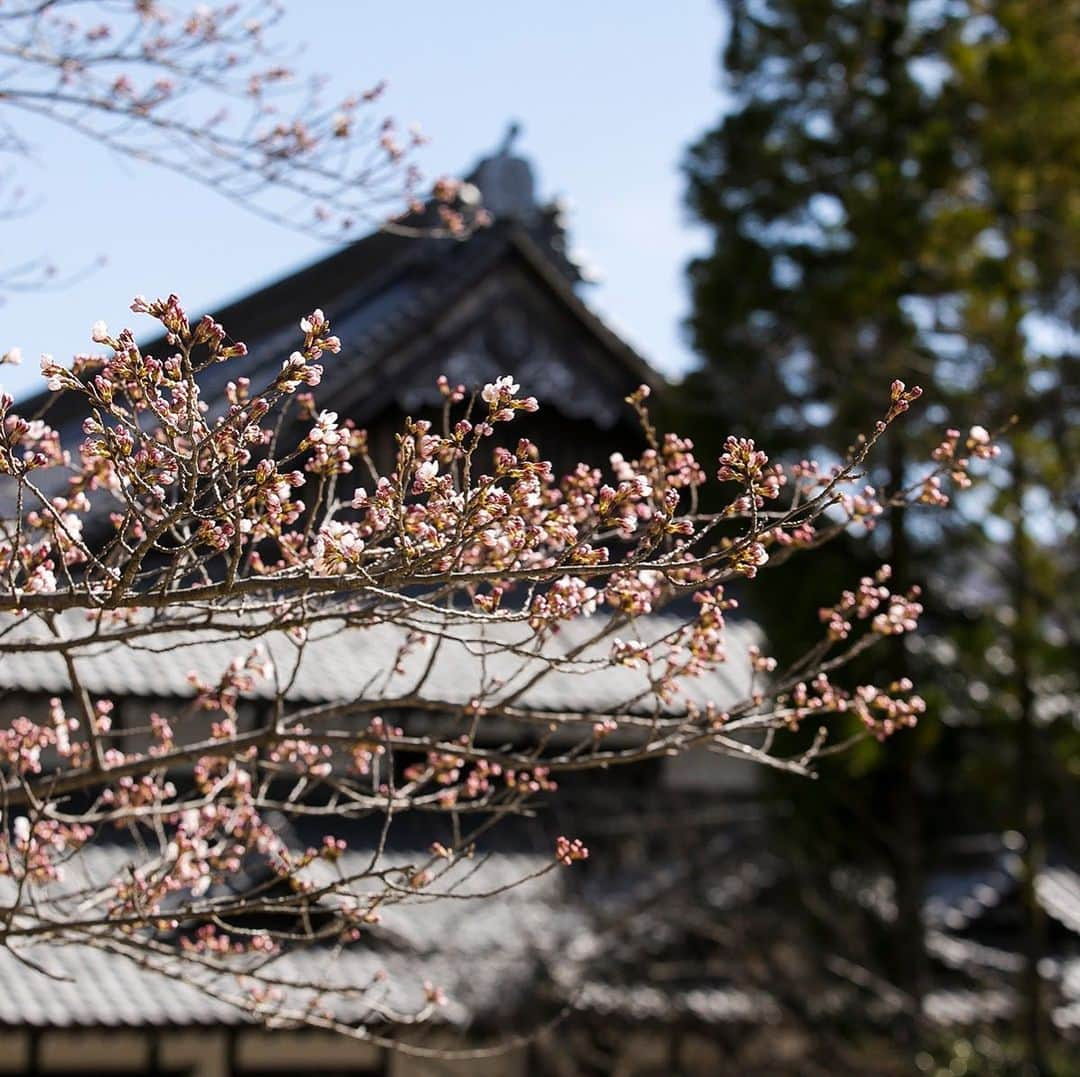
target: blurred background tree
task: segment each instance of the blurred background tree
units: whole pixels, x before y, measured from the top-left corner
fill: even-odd
[[[812,829],[783,828],[817,886],[830,886],[825,870],[838,862],[884,862],[895,883],[898,927],[880,940],[878,970],[912,1002],[901,1037],[915,1045],[926,967],[921,916],[927,867],[941,864],[950,838],[987,831],[1016,831],[1024,849],[1024,1036],[1030,1068],[1047,1073],[1047,1033],[1038,966],[1045,945],[1034,885],[1049,844],[1077,855],[1076,761],[1077,558],[1071,538],[1077,511],[1077,356],[1080,276],[1080,2],[1067,0],[730,0],[731,29],[723,60],[729,103],[719,123],[690,148],[685,161],[690,209],[711,233],[710,250],[688,267],[694,305],[688,328],[702,365],[688,377],[678,406],[707,457],[726,433],[752,434],[801,453],[852,437],[876,387],[893,376],[925,386],[930,405],[890,441],[887,467],[870,481],[894,490],[913,480],[910,462],[944,426],[1013,426],[987,490],[931,520],[921,511],[896,510],[878,526],[877,554],[892,564],[898,583],[925,586],[930,637],[874,657],[875,676],[915,676],[932,704],[929,718],[900,751],[878,752],[873,745],[843,763],[847,781],[796,785],[777,779],[777,796],[815,806],[789,818],[814,820]],[[837,545],[809,579],[796,566],[775,568],[755,610],[778,654],[792,654],[810,625],[792,620],[789,610],[828,604],[867,564],[866,551]]]

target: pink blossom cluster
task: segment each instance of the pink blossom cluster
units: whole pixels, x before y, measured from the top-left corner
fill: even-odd
[[[984,427],[978,425],[971,427],[961,447],[961,432],[950,427],[942,441],[933,451],[932,457],[939,467],[923,478],[918,499],[921,503],[942,508],[950,503],[950,498],[943,490],[943,478],[947,478],[958,489],[966,489],[972,484],[969,471],[972,460],[990,460],[1000,455],[1000,446],[994,442],[990,434]]]
[[[785,470],[749,439],[728,438],[714,472],[730,499],[710,513],[698,503],[709,471],[688,439],[655,430],[644,386],[627,397],[642,426],[641,451],[612,454],[604,467],[579,463],[560,476],[522,426],[539,405],[510,374],[473,388],[439,379],[443,419],[409,419],[385,455],[372,449],[367,434],[317,402],[325,365],[343,350],[323,310],[300,318],[300,342],[261,387],[243,373],[247,349],[212,318],[190,318],[175,295],[131,304],[165,331],[162,355],[144,354],[131,330],[92,329],[103,354],[41,364],[50,391],[78,400],[85,414],[82,443],[68,448],[44,416],[25,421],[0,399],[0,474],[19,508],[0,537],[0,602],[15,626],[41,632],[0,646],[41,648],[65,663],[72,691],[39,716],[20,716],[0,732],[0,776],[8,815],[0,832],[0,872],[45,887],[104,825],[137,835],[141,862],[107,881],[94,908],[126,937],[210,963],[275,953],[289,932],[224,930],[229,918],[281,900],[302,920],[316,906],[332,920],[326,936],[350,941],[391,901],[435,899],[442,874],[474,847],[461,820],[518,811],[557,789],[562,774],[704,747],[772,757],[735,736],[845,714],[880,739],[915,723],[926,707],[909,682],[843,687],[836,671],[873,642],[914,630],[921,612],[919,588],[894,593],[886,566],[819,611],[824,638],[794,673],[755,646],[744,700],[700,701],[702,678],[729,660],[727,620],[758,572],[851,526],[870,527],[890,503],[928,501],[925,483],[883,499],[860,478],[880,428],[828,468],[806,459]],[[96,647],[152,646],[159,631],[191,641],[204,631],[235,641],[222,665],[190,674],[188,701],[134,729],[79,678],[86,653]],[[407,810],[452,813],[456,837],[431,845],[430,859],[391,872],[374,863],[352,880],[347,846],[333,834],[300,848],[282,836],[282,819],[379,813],[389,820]],[[337,623],[397,631],[403,641],[383,677],[376,717],[372,695],[334,704],[303,702],[289,689],[314,640]],[[529,702],[528,688],[552,674],[586,678],[598,669],[627,688],[603,713],[554,713]],[[977,426],[963,441],[951,430],[934,456],[931,489],[966,486],[970,461],[991,459],[998,449]],[[433,688],[428,676],[449,646],[463,646],[477,681]],[[229,896],[228,881],[254,860],[268,866],[271,882],[258,898]],[[199,376],[218,363],[233,363],[223,400],[204,400]],[[897,382],[881,424],[887,429],[919,396]],[[560,837],[554,860],[568,865],[589,855],[580,841]],[[67,638],[69,610],[81,616],[82,636]],[[242,725],[245,699],[261,717]]]
[[[767,500],[774,500],[779,497],[781,488],[787,480],[782,469],[770,464],[767,454],[756,447],[752,439],[732,437],[727,438],[719,463],[717,478],[723,482],[736,482],[745,489],[755,508],[761,509]]]
[[[42,757],[44,750],[55,748],[59,757],[71,759],[74,766],[80,765],[84,744],[70,739],[70,734],[80,729],[78,721],[64,716],[59,700],[53,699],[52,704],[53,717],[49,724],[33,722],[25,716],[19,716],[12,720],[7,728],[0,730],[0,763],[6,771],[21,775],[40,774],[43,768]]]
[[[784,719],[790,728],[796,728],[807,719],[817,719],[827,714],[854,714],[869,732],[881,741],[903,728],[914,726],[926,709],[925,701],[914,692],[911,680],[903,679],[882,688],[872,685],[860,685],[851,693],[836,685],[822,672],[807,682],[799,682],[789,695],[781,696],[778,702],[783,709]]]
[[[845,591],[834,606],[822,608],[819,612],[819,618],[826,626],[829,639],[834,641],[845,640],[850,636],[855,621],[870,621],[872,632],[882,636],[897,635],[915,630],[923,607],[917,600],[921,592],[917,585],[901,595],[893,594],[887,585],[892,573],[890,566],[884,565],[871,577],[863,577],[855,591]]]
[[[422,177],[413,158],[426,139],[418,127],[401,128],[392,117],[380,114],[386,81],[328,100],[317,51],[306,74],[283,61],[297,52],[279,24],[284,11],[277,0],[223,0],[204,3],[168,3],[149,0],[120,4],[99,0],[52,0],[48,3],[6,3],[0,29],[0,50],[17,61],[17,74],[5,95],[13,109],[28,109],[121,153],[186,175],[269,217],[335,237],[362,221],[416,207]],[[446,231],[458,235],[483,223],[483,207],[468,205],[457,182],[440,179],[431,189]],[[298,220],[295,205],[309,207]]]
[[[566,866],[571,866],[574,862],[588,859],[589,852],[580,839],[569,839],[564,836],[558,836],[556,843],[556,858],[558,862]]]
[[[20,814],[11,820],[10,833],[0,820],[0,876],[11,875],[37,886],[63,880],[65,863],[94,836],[94,829],[88,825],[49,819],[33,819]]]

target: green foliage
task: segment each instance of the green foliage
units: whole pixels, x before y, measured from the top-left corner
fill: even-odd
[[[921,210],[949,167],[948,130],[937,115],[936,101],[915,75],[919,65],[940,57],[941,27],[932,23],[919,28],[898,4],[734,0],[732,31],[725,58],[734,109],[692,148],[687,159],[690,208],[713,230],[713,250],[689,267],[695,306],[690,325],[696,347],[709,361],[693,382],[711,390],[726,420],[763,437],[777,435],[803,450],[832,427],[850,436],[872,391],[880,397],[892,376],[925,382],[918,329],[905,302],[928,284],[920,255],[930,240]]]
[[[1015,719],[1017,684],[1011,659],[1021,618],[1017,579],[1033,608],[1026,628],[1037,656],[1031,679],[1049,681],[1044,708],[1074,690],[1068,675],[1076,657],[1076,610],[1065,601],[1077,580],[1069,539],[1079,503],[1076,356],[1080,286],[1080,5],[1075,1],[732,0],[732,31],[724,57],[732,108],[687,154],[688,204],[713,234],[712,250],[689,267],[694,303],[689,329],[704,362],[688,379],[680,405],[705,451],[731,431],[802,453],[852,434],[894,376],[924,385],[930,404],[892,447],[890,473],[873,477],[885,485],[911,479],[914,465],[947,422],[1011,427],[1002,464],[943,523],[913,512],[885,522],[878,550],[908,578],[929,584],[930,638],[906,663],[931,670],[939,714],[958,726]],[[810,580],[793,567],[775,570],[774,605],[760,609],[777,650],[793,653],[813,626],[791,622],[792,594],[813,605],[828,601],[864,566],[852,562],[853,548],[837,547]]]
[[[867,812],[880,819],[883,841],[860,855],[885,858],[914,887],[935,840],[962,831],[1016,828],[1028,835],[1029,870],[1037,871],[1048,813],[1051,840],[1079,851],[1080,833],[1069,824],[1077,774],[1078,562],[1073,534],[1080,509],[1080,407],[1075,358],[1080,345],[1080,8],[1079,0],[730,0],[731,32],[724,56],[729,107],[719,123],[690,148],[685,161],[690,209],[712,232],[711,250],[688,267],[694,307],[688,328],[703,364],[688,377],[678,408],[706,457],[727,433],[750,434],[770,446],[802,455],[852,434],[895,376],[928,390],[921,421],[890,437],[888,469],[871,478],[888,489],[916,477],[915,464],[946,425],[1008,427],[1005,451],[983,485],[935,522],[918,512],[894,513],[879,530],[878,554],[893,562],[899,580],[927,586],[928,630],[916,648],[876,654],[874,674],[911,672],[930,700],[930,719],[899,753],[870,746],[842,762],[845,796],[832,797],[829,782],[781,788],[815,819],[794,840],[815,842],[821,857],[854,855],[845,818]],[[792,622],[789,610],[829,602],[868,566],[839,544],[808,579],[794,566],[774,569],[755,610],[781,659],[797,654],[815,626]]]

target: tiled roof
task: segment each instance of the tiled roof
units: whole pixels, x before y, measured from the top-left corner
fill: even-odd
[[[410,385],[408,370],[390,370],[385,360],[408,342],[429,331],[436,321],[491,273],[504,273],[509,262],[519,267],[562,307],[607,359],[609,378],[628,389],[643,381],[659,389],[664,379],[581,299],[558,266],[558,259],[516,221],[479,231],[464,241],[442,238],[407,238],[378,231],[275,282],[218,307],[213,315],[250,349],[242,372],[233,364],[211,367],[201,379],[204,398],[213,406],[223,399],[224,383],[242,373],[256,382],[277,372],[283,359],[299,344],[298,318],[317,306],[324,308],[343,344],[342,354],[327,361],[321,399],[347,391],[352,408],[345,409],[356,422],[367,422],[371,413]],[[65,393],[49,408],[50,423],[77,440],[83,416],[77,397]],[[52,394],[44,392],[20,402],[20,412],[32,416],[49,402]],[[161,354],[169,349],[162,338],[144,344],[150,354]]]
[[[649,982],[650,947],[663,946],[664,932],[679,934],[665,907],[625,900],[635,888],[621,868],[597,878],[558,870],[532,877],[552,861],[540,853],[495,851],[452,867],[433,887],[439,894],[415,894],[384,908],[381,922],[346,950],[319,947],[287,953],[272,964],[271,973],[293,983],[323,982],[343,992],[318,999],[339,1019],[354,1023],[371,1019],[370,1003],[354,988],[376,982],[376,999],[385,1006],[407,1011],[422,1005],[425,980],[440,985],[448,997],[440,1019],[456,1024],[512,1027],[568,1000],[581,1013],[627,1021],[764,1024],[784,1019],[782,993],[740,983],[736,966],[669,982]],[[76,942],[59,945],[21,945],[13,952],[0,947],[0,1024],[48,1027],[228,1025],[250,1022],[247,1012],[164,973],[141,968],[129,958]],[[1021,965],[1017,955],[933,930],[928,939],[930,953],[952,971],[924,997],[924,1013],[934,1024],[967,1026],[1012,1018],[1018,1011],[1018,997],[1008,981]],[[45,910],[59,919],[79,888],[122,871],[129,855],[125,845],[89,846],[62,881],[42,893]],[[1052,1017],[1062,1031],[1080,1027],[1080,961],[1062,962],[1051,977],[1057,985]],[[754,856],[735,855],[724,870],[743,879],[737,909],[722,901],[726,922],[761,903],[761,869]],[[355,844],[340,862],[346,876],[369,867],[370,851]],[[414,865],[419,854],[396,848],[382,855],[380,869]],[[296,1009],[315,1001],[312,991],[295,987],[286,996]],[[833,1009],[859,1004],[850,994],[831,999]],[[0,905],[11,899],[11,880],[0,879]],[[217,980],[214,988],[235,998],[235,983]],[[676,864],[654,864],[659,876],[674,877]],[[616,937],[603,925],[610,913],[621,926]],[[959,973],[971,973],[970,986],[950,983]]]
[[[688,1019],[708,1024],[745,1023],[767,1023],[779,1019],[780,1010],[775,1000],[766,992],[727,986],[703,986],[684,989],[666,990],[643,983],[632,985],[589,982],[583,988],[575,1003],[580,1010],[623,1020],[640,1021],[647,1020],[668,1022]]]
[[[1074,933],[1080,934],[1080,874],[1070,868],[1062,866],[1053,866],[1045,869],[1040,873],[1036,881],[1036,896],[1047,914]]]
[[[605,400],[617,404],[642,381],[659,390],[664,380],[583,301],[526,230],[515,223],[480,232],[464,242],[444,239],[399,239],[396,246],[380,248],[383,264],[369,263],[359,242],[357,253],[359,272],[346,265],[340,276],[326,282],[317,304],[324,309],[342,343],[342,353],[324,360],[324,376],[316,398],[363,426],[385,411],[410,413],[416,392],[432,391],[436,374],[445,373],[453,351],[459,310],[470,310],[480,300],[494,307],[511,303],[523,313],[529,303],[519,290],[510,290],[513,280],[528,281],[526,292],[544,313],[531,316],[545,323],[561,316],[576,329],[562,356],[574,369],[586,369]],[[256,386],[274,379],[282,361],[298,344],[297,318],[306,312],[300,297],[310,294],[322,268],[316,263],[285,292],[283,282],[249,296],[216,315],[225,327],[245,341],[249,350],[242,372]],[[531,354],[513,371],[545,407],[579,418],[575,397],[546,392]],[[202,395],[213,407],[224,408],[225,383],[241,372],[232,364],[221,364],[201,374]],[[619,406],[614,411],[632,425],[632,412]],[[147,345],[152,353],[160,352],[163,346]]]
[[[928,883],[928,894],[924,912],[928,927],[935,928],[941,927],[955,931],[962,930],[1001,902],[1004,896],[1015,887],[1015,876],[1013,868],[1014,854],[1002,852],[986,864],[961,870],[934,873]]]
[[[418,894],[384,907],[380,924],[346,949],[319,946],[288,952],[267,966],[267,973],[289,984],[321,983],[341,991],[335,996],[318,996],[309,989],[288,989],[284,1003],[298,1010],[317,1002],[343,1021],[360,1022],[371,1018],[371,1000],[406,1013],[424,1006],[424,980],[440,985],[449,997],[441,1018],[454,1023],[509,1017],[537,989],[539,962],[588,928],[585,908],[564,899],[562,874],[553,872],[533,878],[552,858],[525,854],[496,854],[475,865],[466,861],[452,867],[433,888],[454,898]],[[247,1013],[227,1000],[241,995],[234,977],[208,980],[218,999],[173,975],[141,967],[134,959],[91,945],[69,941],[58,944],[0,946],[0,1024],[56,1027],[239,1024],[252,1020]],[[84,878],[115,872],[125,859],[123,847],[87,848],[88,859],[51,890],[56,899],[49,911],[60,916]],[[353,850],[339,862],[345,874],[362,872],[371,863],[369,850]],[[380,859],[380,868],[405,867],[417,858],[391,852]],[[497,897],[469,897],[511,887]],[[8,887],[0,887],[0,903],[10,896],[10,880]],[[374,983],[370,996],[357,989]]]
[[[923,1012],[934,1024],[968,1026],[1010,1019],[1019,1010],[1016,993],[1008,989],[972,990],[943,989],[928,992],[923,1001]]]
[[[609,663],[611,639],[589,642],[606,623],[600,615],[568,623],[537,649],[533,631],[523,622],[499,621],[476,624],[413,617],[411,626],[430,633],[425,641],[410,640],[407,628],[391,623],[351,627],[335,619],[314,626],[303,652],[281,631],[261,637],[283,681],[300,665],[287,695],[294,702],[311,703],[390,699],[414,694],[431,701],[464,704],[481,693],[492,703],[529,683],[517,704],[531,709],[591,714],[617,711],[626,706],[643,713],[651,709],[652,698],[638,699],[648,688],[648,671]],[[194,693],[188,674],[193,671],[216,681],[233,657],[247,654],[255,643],[239,636],[254,629],[253,619],[224,612],[216,617],[229,631],[192,630],[150,634],[121,643],[88,643],[78,651],[83,682],[93,694],[187,698]],[[690,700],[727,707],[746,692],[749,683],[748,648],[760,639],[756,627],[746,622],[729,625],[729,662],[700,677],[684,681]],[[0,689],[32,693],[62,694],[69,688],[64,659],[50,650],[0,654]],[[620,633],[652,644],[679,626],[676,617],[657,615],[640,619],[632,629],[624,625]],[[32,620],[17,624],[0,620],[4,645],[46,637],[44,626]],[[63,615],[64,630],[69,638],[86,636],[94,630],[81,612]],[[563,666],[530,683],[545,668],[547,655],[562,658]],[[267,681],[255,685],[256,698],[273,698],[273,685]],[[585,648],[573,658],[567,657],[582,644]]]
[[[928,930],[926,940],[927,953],[949,967],[960,970],[985,969],[1012,975],[1020,972],[1024,966],[1024,959],[1020,954],[953,936],[941,931]]]
[[[1002,847],[986,855],[982,862],[935,872],[928,877],[923,913],[927,929],[933,933],[965,931],[1016,892],[1022,865],[1017,853]],[[1080,935],[1080,873],[1065,865],[1059,864],[1041,869],[1036,884],[1036,897],[1046,913],[1069,931]],[[833,874],[833,884],[889,923],[895,921],[897,914],[893,880],[886,874],[838,869]]]
[[[37,946],[28,950],[0,948],[0,1023],[10,1026],[44,1026],[58,1028],[77,1026],[209,1025],[236,1022],[240,1012],[228,1004],[216,1002],[201,991],[163,975],[138,968],[133,962],[87,946],[70,943],[58,946]]]

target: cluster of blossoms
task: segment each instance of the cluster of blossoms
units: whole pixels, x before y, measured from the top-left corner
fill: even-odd
[[[204,801],[200,808],[177,806],[161,817],[169,838],[157,858],[147,862],[145,870],[118,875],[110,883],[109,907],[113,917],[144,919],[156,926],[162,918],[173,919],[169,914],[178,897],[203,898],[215,884],[225,883],[240,870],[247,857],[257,853],[272,864],[275,856],[280,857],[282,842],[271,823],[266,821],[250,803],[237,803],[226,795],[216,802]]]
[[[564,836],[558,836],[556,843],[556,860],[568,867],[575,862],[587,859],[589,855],[588,849],[583,844],[580,839],[569,839]]]
[[[725,613],[738,607],[737,600],[725,597],[724,586],[718,585],[712,588],[695,592],[692,597],[697,613],[662,640],[662,646],[647,646],[640,641],[614,640],[610,660],[615,664],[644,668],[648,671],[650,691],[659,702],[670,703],[677,699],[691,680],[703,676],[728,660],[727,644],[725,632]],[[605,722],[598,731],[594,726],[594,735],[614,732],[614,727]]]
[[[531,396],[522,398],[517,395],[520,391],[520,385],[509,375],[497,378],[495,382],[487,384],[481,392],[480,397],[488,406],[489,411],[488,416],[490,422],[506,422],[512,420],[516,411],[535,412],[539,406],[536,398]]]
[[[58,433],[41,420],[28,420],[10,412],[14,399],[4,392],[0,397],[0,416],[3,420],[0,435],[6,451],[1,473],[16,475],[51,466],[66,465],[69,461],[69,457],[61,446]]]
[[[616,637],[611,643],[611,660],[613,664],[633,667],[639,664],[651,665],[653,660],[653,653],[645,643],[635,640],[626,641]]]
[[[595,587],[589,585],[582,579],[566,575],[553,582],[549,590],[534,597],[530,611],[531,615],[530,624],[539,631],[559,621],[568,621],[580,616],[589,616],[596,611],[598,593]]]
[[[553,791],[558,788],[557,784],[551,777],[549,768],[542,766],[535,766],[529,769],[517,770],[508,770],[505,775],[506,786],[513,790],[527,794],[549,791]]]
[[[604,592],[605,602],[613,609],[630,616],[642,616],[652,612],[654,605],[658,603],[664,591],[665,579],[659,571],[646,569],[634,571],[617,571],[610,576]]]
[[[748,497],[756,509],[763,508],[766,501],[778,498],[786,479],[782,469],[770,464],[767,454],[756,447],[752,439],[729,437],[726,441],[719,462],[718,479],[723,482],[736,482],[746,489]]]
[[[913,685],[909,679],[903,678],[882,689],[872,685],[859,686],[853,695],[850,709],[878,739],[883,740],[902,728],[915,726],[920,715],[924,714],[927,706],[921,696],[913,693]]]
[[[381,202],[400,210],[416,206],[422,177],[412,158],[427,139],[416,126],[401,130],[391,117],[379,115],[385,81],[329,101],[324,98],[324,81],[317,70],[303,77],[280,59],[293,51],[277,29],[284,12],[276,0],[238,0],[176,5],[147,0],[117,5],[94,0],[53,0],[46,4],[7,4],[0,38],[6,55],[18,58],[18,76],[7,95],[15,108],[27,107],[119,152],[191,176],[228,197],[295,226],[337,237],[371,215]],[[480,207],[468,206],[458,184],[440,179],[431,190],[447,230],[458,235],[482,223]],[[298,220],[294,207],[299,200],[312,209]]]
[[[925,707],[908,682],[843,689],[829,677],[872,641],[913,630],[921,610],[917,588],[894,594],[885,567],[820,612],[830,676],[811,665],[785,676],[776,659],[753,648],[746,700],[696,704],[691,689],[728,660],[727,618],[738,605],[733,592],[779,555],[814,546],[851,522],[870,526],[885,508],[873,490],[855,485],[863,456],[825,468],[807,460],[785,470],[749,439],[728,438],[715,475],[736,487],[727,505],[708,514],[698,507],[707,472],[690,440],[653,429],[644,387],[627,398],[641,420],[644,446],[638,455],[613,453],[606,468],[579,464],[558,476],[535,442],[507,431],[538,407],[510,375],[473,389],[440,379],[444,421],[409,419],[391,446],[371,447],[366,434],[315,400],[327,360],[342,348],[322,310],[300,321],[301,344],[261,387],[242,374],[228,381],[223,402],[202,399],[200,375],[220,363],[244,364],[247,349],[212,318],[190,319],[175,296],[132,304],[164,329],[165,356],[144,354],[130,330],[93,329],[106,354],[42,366],[51,391],[81,397],[87,414],[81,446],[68,450],[45,418],[25,422],[0,400],[0,468],[24,509],[0,539],[0,601],[16,626],[44,633],[10,645],[62,651],[77,708],[54,700],[41,720],[22,716],[0,732],[0,782],[14,813],[0,830],[0,871],[36,884],[56,881],[63,866],[105,824],[135,833],[145,849],[140,863],[109,881],[98,907],[126,935],[209,962],[270,953],[291,937],[353,940],[388,901],[433,899],[441,873],[471,853],[461,820],[516,812],[557,788],[561,772],[672,754],[698,744],[728,751],[734,731],[798,727],[807,719],[846,714],[881,739],[915,722]],[[145,729],[127,729],[78,677],[92,649],[166,632],[191,640],[205,628],[228,642],[280,634],[272,651],[260,645],[189,675],[190,706],[178,714],[153,712]],[[290,820],[381,812],[389,820],[409,810],[454,813],[455,839],[431,845],[431,861],[383,872],[374,860],[354,879],[345,842],[332,834],[306,845],[284,835]],[[298,672],[321,636],[340,625],[398,632],[396,657],[349,703],[321,703],[307,696]],[[599,713],[557,714],[530,702],[529,689],[551,674],[584,677],[599,669],[626,693]],[[952,431],[935,456],[934,481],[965,485],[969,460],[990,458],[996,449],[977,427],[963,445]],[[293,925],[279,932],[224,930],[230,915],[246,916],[261,903]],[[241,872],[264,880],[256,900],[230,895],[228,880]],[[569,865],[589,855],[580,841],[559,837],[554,862]],[[86,613],[86,635],[71,640],[56,618],[70,608]],[[918,393],[898,384],[890,397],[886,426],[910,406]],[[445,681],[440,652],[454,646],[471,659]],[[72,792],[90,805],[79,819],[65,816]],[[368,717],[373,702],[400,718]],[[272,992],[257,986],[261,1006],[273,1008]],[[256,719],[240,728],[242,700]]]
[[[890,566],[884,565],[871,577],[863,577],[855,591],[845,591],[834,606],[822,608],[819,612],[820,619],[826,626],[829,640],[846,640],[852,632],[853,622],[870,620],[872,631],[881,636],[897,635],[915,630],[923,607],[917,600],[921,592],[917,585],[902,595],[893,594],[887,585],[892,573]]]
[[[276,743],[268,752],[268,758],[271,763],[314,778],[326,777],[331,773],[333,751],[329,744],[315,744],[304,736],[305,731],[298,730],[299,736],[286,738]]]
[[[180,940],[180,947],[184,951],[200,955],[224,956],[245,954],[251,952],[269,955],[276,953],[279,947],[271,936],[260,933],[249,934],[242,938],[236,938],[221,930],[215,924],[204,924],[197,929],[193,936],[181,935]]]
[[[388,725],[379,715],[370,720],[366,734],[356,741],[351,749],[352,767],[357,774],[366,776],[371,773],[373,767],[378,759],[386,754],[386,740],[391,737],[400,738],[405,734],[402,728]]]
[[[775,672],[778,666],[777,658],[765,655],[757,645],[754,645],[749,648],[749,656],[751,664],[751,668],[757,673],[771,673]]]
[[[409,767],[405,772],[405,777],[413,782],[429,780],[443,786],[456,785],[467,762],[463,757],[441,752],[429,752],[425,762],[419,762]]]
[[[887,424],[908,410],[912,404],[922,396],[923,390],[918,385],[909,389],[902,380],[896,379],[890,385],[890,407],[884,420],[879,421],[877,428],[880,432]]]
[[[750,579],[755,578],[759,568],[768,563],[769,555],[764,542],[755,542],[737,543],[733,548],[731,560],[732,570]]]
[[[538,793],[555,791],[558,787],[547,766],[534,766],[524,769],[505,768],[499,763],[486,758],[471,759],[451,752],[434,751],[428,753],[425,759],[410,766],[405,771],[405,777],[413,786],[415,792],[420,793],[428,786],[435,786],[437,802],[447,809],[464,802],[473,803],[481,801],[506,807],[507,801],[520,802]],[[467,746],[469,739],[462,737],[462,747]]]
[[[188,674],[188,681],[195,691],[195,704],[202,710],[222,712],[223,719],[213,726],[213,735],[222,740],[236,733],[237,705],[242,694],[252,692],[258,680],[271,678],[273,667],[261,646],[254,649],[245,657],[234,658],[215,684],[206,683],[195,670]]]
[[[94,829],[86,824],[62,822],[58,820],[38,819],[33,821],[24,814],[12,819],[10,836],[5,827],[0,829],[0,876],[11,875],[40,886],[63,879],[65,863],[94,836]]]
[[[1000,455],[1000,446],[994,443],[989,432],[983,426],[971,426],[961,448],[961,434],[959,430],[950,428],[942,442],[933,450],[932,458],[939,466],[938,470],[926,476],[922,481],[919,497],[921,503],[942,508],[949,504],[950,498],[942,489],[942,478],[946,478],[958,489],[965,489],[971,485],[969,470],[972,460],[990,460]]]
[[[882,688],[872,685],[861,685],[851,693],[833,684],[823,671],[807,682],[799,682],[789,695],[778,698],[786,722],[790,728],[797,728],[806,719],[816,719],[828,714],[851,714],[857,717],[868,731],[879,740],[884,740],[902,728],[914,726],[926,709],[925,701],[913,691],[911,680],[902,679]]]
[[[60,699],[52,698],[49,704],[49,714],[47,722],[38,723],[25,716],[13,718],[5,729],[0,729],[0,771],[22,776],[41,774],[43,770],[43,753],[54,752],[56,759],[78,769],[84,764],[88,750],[86,742],[71,737],[80,729],[80,723],[66,714]]]
[[[337,412],[321,411],[318,416],[315,425],[301,444],[301,450],[309,448],[313,450],[305,466],[306,470],[320,476],[327,477],[347,474],[353,470],[351,460],[363,449],[363,436],[348,420],[343,428],[339,426]]]

